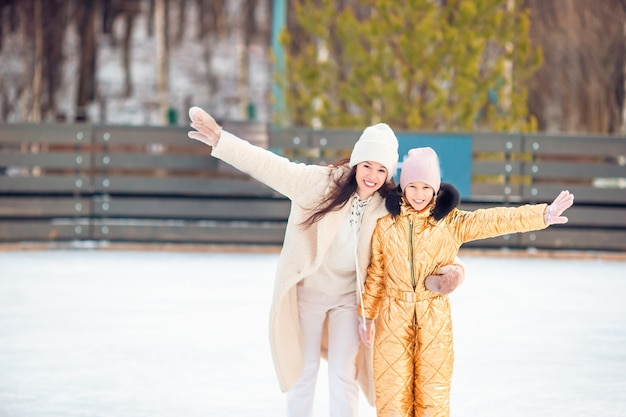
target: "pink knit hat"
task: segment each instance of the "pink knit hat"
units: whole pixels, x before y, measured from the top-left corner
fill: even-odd
[[[408,184],[417,181],[425,183],[431,186],[437,194],[440,187],[441,177],[438,157],[435,151],[429,147],[422,148],[416,148],[409,150],[407,158],[403,161],[400,177],[400,184],[403,191]]]

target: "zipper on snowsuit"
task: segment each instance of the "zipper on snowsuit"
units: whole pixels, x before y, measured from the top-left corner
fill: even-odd
[[[413,245],[413,222],[411,218],[410,223],[409,235],[410,255],[410,263],[411,275],[413,291],[417,290],[416,289],[416,283],[414,271],[414,266]]]
[[[413,239],[413,221],[414,220],[410,219],[409,235],[410,257],[410,264],[411,274],[412,286],[414,293],[416,290],[416,283],[414,267],[414,262]],[[413,325],[417,327],[417,314],[415,310],[417,305],[414,305]]]

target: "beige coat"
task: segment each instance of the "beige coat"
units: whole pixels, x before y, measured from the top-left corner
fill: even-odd
[[[406,415],[437,417],[449,417],[449,397],[453,363],[452,325],[449,298],[429,291],[425,286],[425,278],[453,261],[462,243],[510,233],[531,231],[546,228],[543,216],[547,204],[537,204],[514,208],[500,207],[469,212],[455,209],[437,223],[427,212],[418,213],[404,205],[395,220],[391,215],[381,218],[372,238],[372,257],[363,295],[363,305],[367,319],[375,319],[374,362],[377,413],[379,417]]]
[[[291,208],[282,249],[276,270],[274,292],[269,321],[270,343],[275,368],[281,390],[288,391],[297,381],[303,368],[303,352],[297,303],[296,284],[320,267],[341,223],[345,219],[350,208],[348,203],[340,209],[329,213],[311,227],[303,229],[300,225],[328,192],[334,184],[333,178],[337,178],[350,172],[348,166],[330,167],[295,163],[262,148],[255,146],[223,130],[219,141],[212,151],[213,156],[220,159],[272,188],[291,200]],[[359,268],[364,278],[370,260],[371,250],[371,237],[378,219],[387,214],[383,199],[376,192],[363,214],[357,246]],[[374,391],[371,374],[371,350],[361,345],[357,366],[359,383],[370,403],[374,402]],[[359,292],[358,286],[355,278],[355,289]]]

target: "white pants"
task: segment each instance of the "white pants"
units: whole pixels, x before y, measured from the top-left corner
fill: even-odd
[[[358,331],[359,317],[357,311],[356,293],[340,295],[328,295],[313,289],[298,286],[298,304],[300,324],[303,339],[304,361],[304,368],[298,382],[287,394],[287,417],[312,417],[315,389],[320,362],[320,349],[324,319],[328,316],[328,372],[329,394],[329,417],[357,417],[359,385],[356,378],[356,359],[360,343]]]

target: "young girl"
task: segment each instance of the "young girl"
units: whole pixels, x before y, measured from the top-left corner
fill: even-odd
[[[398,142],[394,132],[385,124],[380,123],[366,128],[354,146],[350,159],[336,166],[320,166],[295,163],[222,130],[212,117],[199,108],[192,107],[189,114],[194,129],[189,136],[213,147],[211,155],[228,163],[291,199],[291,207],[276,275],[273,300],[270,313],[270,343],[280,388],[287,393],[287,415],[294,417],[311,417],[317,375],[322,354],[328,358],[330,416],[356,417],[357,413],[359,381],[368,400],[373,403],[373,385],[366,358],[372,353],[361,344],[358,329],[359,318],[356,307],[362,287],[362,278],[370,261],[371,237],[377,220],[388,213],[384,201],[388,191],[395,188],[392,178],[396,170]],[[436,277],[457,283],[464,273],[461,266],[447,266],[448,274]]]
[[[454,209],[447,215],[438,215],[433,210],[434,201],[440,186],[440,173],[438,157],[431,148],[418,148],[410,150],[403,164],[400,179],[401,195],[394,199],[390,196],[387,201],[390,214],[379,220],[372,239],[372,258],[367,274],[363,296],[363,309],[368,320],[360,335],[365,345],[374,344],[374,375],[378,416],[449,417],[449,398],[453,364],[453,345],[449,298],[440,294],[441,280],[428,276],[455,258],[462,243],[517,232],[524,232],[542,229],[550,225],[568,221],[560,214],[573,204],[573,195],[566,191],[561,192],[552,204],[527,205],[515,208],[498,207],[471,212]]]

